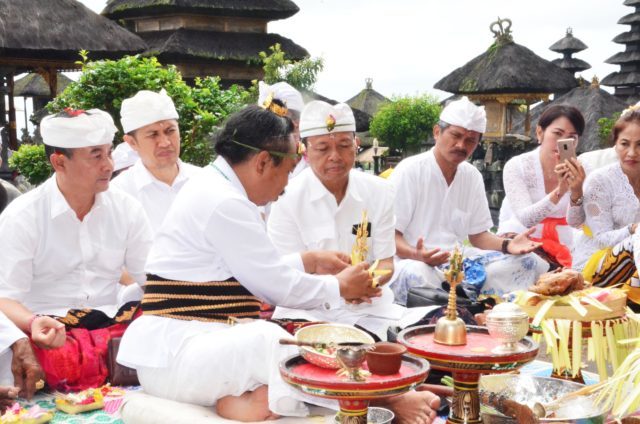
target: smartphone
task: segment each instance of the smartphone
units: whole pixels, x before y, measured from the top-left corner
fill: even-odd
[[[561,139],[557,141],[559,154],[560,162],[562,162],[571,158],[576,158],[575,143],[575,138],[568,138],[566,139]]]

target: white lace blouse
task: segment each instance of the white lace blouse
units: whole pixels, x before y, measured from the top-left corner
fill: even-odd
[[[568,191],[556,205],[551,200],[552,195],[545,192],[544,180],[540,156],[540,148],[514,157],[506,163],[503,172],[503,183],[506,195],[501,208],[500,213],[498,233],[514,232],[519,233],[531,227],[537,227],[532,237],[540,237],[542,229],[541,223],[546,217],[561,218],[566,216],[568,224],[577,228],[584,222],[584,213],[582,207],[570,207],[570,195]],[[566,226],[557,226],[560,242],[571,248],[574,230]]]
[[[627,177],[622,170],[620,163],[617,162],[594,171],[587,177],[584,186],[584,208],[586,216],[586,224],[592,235],[581,234],[576,242],[573,253],[574,268],[582,269],[590,256],[599,249],[613,246],[630,236],[628,225],[640,221],[640,203]]]

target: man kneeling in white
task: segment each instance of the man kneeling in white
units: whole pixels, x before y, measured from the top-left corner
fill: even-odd
[[[445,278],[438,267],[447,261],[450,250],[467,239],[473,247],[465,247],[463,252],[466,257],[478,256],[484,265],[487,275],[482,292],[500,295],[513,290],[524,289],[535,282],[538,276],[548,268],[548,264],[534,254],[528,254],[540,245],[527,239],[534,229],[524,232],[512,240],[500,238],[488,231],[493,225],[486,197],[484,184],[481,173],[467,161],[477,147],[486,128],[486,115],[483,107],[478,107],[464,97],[448,104],[441,113],[439,123],[432,128],[436,144],[430,151],[404,159],[394,171],[390,178],[396,189],[396,241],[398,262],[392,288],[399,303],[405,304],[409,289],[416,286],[439,287]]]
[[[220,416],[241,421],[259,421],[280,415],[303,416],[309,413],[302,400],[307,399],[283,382],[278,369],[281,360],[298,351],[294,348],[278,345],[278,339],[289,336],[279,325],[259,320],[230,326],[230,320],[259,317],[260,300],[276,305],[300,308],[338,308],[344,301],[379,296],[379,289],[374,289],[365,264],[346,268],[335,276],[311,275],[303,271],[315,272],[316,266],[312,256],[296,254],[284,257],[279,254],[269,239],[258,207],[276,199],[282,192],[299,157],[292,137],[293,125],[290,119],[253,105],[231,116],[220,133],[215,148],[219,158],[188,181],[178,194],[152,246],[147,264],[148,279],[142,304],[143,315],[128,328],[120,347],[118,362],[136,369],[145,392],[158,397],[205,406],[215,405]]]

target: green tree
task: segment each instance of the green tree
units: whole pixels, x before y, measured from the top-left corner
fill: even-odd
[[[291,60],[286,57],[286,52],[282,51],[280,44],[276,44],[268,48],[271,53],[261,52],[259,54],[263,64],[264,76],[264,81],[269,84],[272,84],[283,81],[288,83],[298,89],[312,90],[317,80],[318,73],[322,71],[324,67],[324,62],[322,58],[308,58],[298,61]]]
[[[52,169],[49,164],[49,161],[45,153],[44,145],[23,144],[19,148],[9,159],[9,166],[13,169],[17,169],[27,180],[31,184],[35,186],[45,181],[52,173]]]
[[[391,102],[383,105],[374,116],[370,124],[370,133],[396,153],[406,155],[409,150],[416,148],[432,134],[432,128],[438,121],[441,110],[438,100],[433,96],[427,94],[414,97],[410,96],[393,98]]]
[[[88,62],[83,55],[82,73],[78,81],[70,84],[58,97],[48,104],[47,109],[53,113],[58,112],[67,107],[82,109],[98,108],[110,113],[120,131],[115,142],[121,141],[122,131],[119,116],[119,110],[123,100],[132,96],[140,90],[158,91],[164,88],[173,100],[178,111],[182,140],[181,158],[187,162],[203,166],[212,160],[211,134],[215,126],[220,124],[227,116],[247,104],[250,99],[250,93],[237,85],[227,89],[220,88],[218,77],[209,77],[202,79],[196,79],[194,87],[187,86],[175,66],[163,66],[153,57],[128,56],[116,61],[110,60]]]
[[[603,148],[609,147],[611,142],[611,133],[615,124],[615,123],[622,113],[616,111],[612,116],[608,118],[606,117],[598,119],[597,123],[598,125],[598,133],[600,140],[600,147]]]

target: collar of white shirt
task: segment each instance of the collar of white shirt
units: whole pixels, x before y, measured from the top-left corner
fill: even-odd
[[[130,171],[135,173],[133,180],[136,186],[136,190],[140,191],[146,186],[154,183],[168,186],[167,184],[157,179],[144,165],[139,158]],[[171,187],[177,186],[188,179],[186,168],[181,160],[179,158],[177,162],[179,172]]]
[[[308,169],[310,182],[309,186],[310,196],[310,200],[313,201],[319,200],[326,196],[334,196],[323,184],[313,171],[312,169]],[[350,197],[359,202],[363,202],[363,197],[358,189],[358,185],[355,181],[357,177],[355,173],[360,171],[350,170],[345,198]]]
[[[58,187],[55,172],[54,175],[45,182],[46,185],[45,189],[50,192],[51,204],[50,210],[51,218],[53,219],[61,215],[70,211],[73,212],[65,197]],[[91,210],[93,210],[99,207],[103,204],[104,200],[100,192],[95,195],[95,200]]]
[[[210,165],[215,172],[220,175],[228,181],[231,185],[242,193],[244,197],[248,198],[248,195],[244,187],[231,166],[228,163],[222,156],[218,156],[214,162]]]

